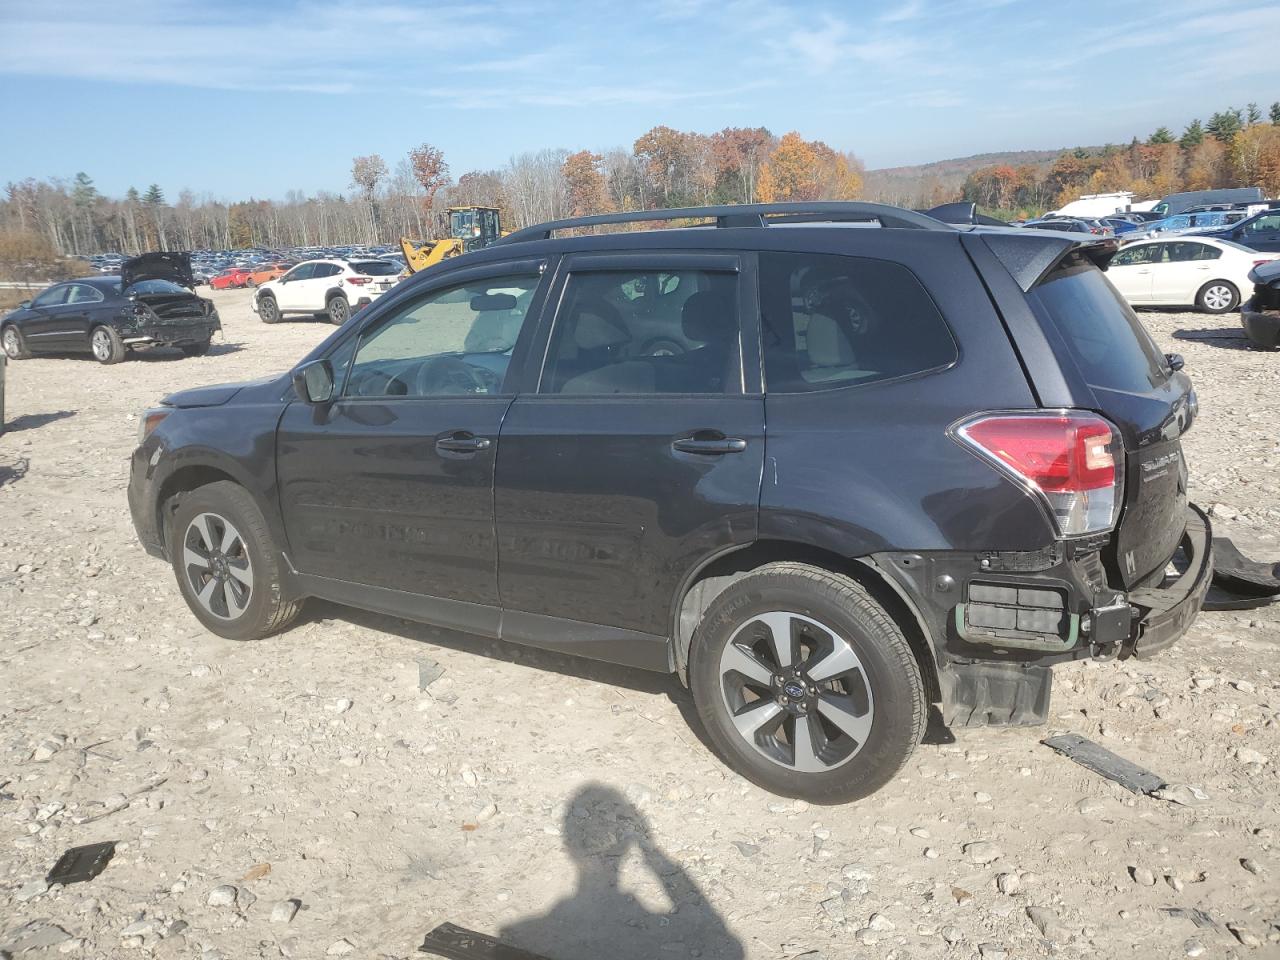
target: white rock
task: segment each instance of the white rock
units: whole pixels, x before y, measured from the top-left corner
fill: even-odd
[[[36,879],[28,882],[21,887],[14,895],[14,899],[20,902],[26,902],[38,896],[45,894],[49,888],[47,882],[42,879]]]
[[[981,791],[979,791],[974,793],[973,797],[976,803],[983,804],[990,803],[992,799],[991,795]]]
[[[1192,938],[1185,941],[1184,946],[1184,950],[1186,955],[1193,958],[1202,956],[1205,952],[1205,947],[1199,940]]]
[[[997,876],[997,888],[1002,894],[1011,895],[1015,894],[1020,891],[1022,885],[1020,877],[1015,873],[1005,873]]]
[[[954,925],[943,926],[940,934],[946,943],[953,944],[963,941],[963,933],[960,928]]]
[[[868,925],[870,928],[879,932],[885,932],[894,930],[896,925],[881,913],[875,913],[869,918]]]
[[[209,893],[207,901],[209,906],[220,907],[232,906],[236,903],[237,897],[237,889],[235,886],[223,884],[216,887]]]
[[[963,845],[962,851],[969,862],[980,865],[987,865],[1003,857],[1003,850],[998,844],[988,841],[978,841]]]
[[[1154,886],[1156,882],[1156,877],[1153,871],[1148,868],[1140,866],[1135,866],[1131,868],[1132,870],[1132,877],[1135,882],[1143,886]]]
[[[333,956],[338,956],[352,953],[355,949],[354,945],[350,943],[347,939],[343,938],[331,944],[326,951],[326,955]]]
[[[276,903],[273,907],[270,916],[271,923],[288,923],[292,921],[300,906],[300,901],[293,899],[288,899]]]
[[[1241,763],[1248,764],[1255,764],[1265,765],[1270,761],[1268,757],[1255,749],[1247,747],[1236,747],[1233,752],[1235,759]]]

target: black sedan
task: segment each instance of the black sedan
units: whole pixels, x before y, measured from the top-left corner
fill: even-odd
[[[0,343],[9,359],[24,359],[34,354],[88,352],[105,365],[122,361],[130,350],[155,346],[179,347],[188,357],[207,353],[213,333],[222,327],[213,303],[190,292],[193,282],[188,255],[172,253],[146,254],[123,263],[119,277],[104,276],[80,278],[51,286],[0,320]]]

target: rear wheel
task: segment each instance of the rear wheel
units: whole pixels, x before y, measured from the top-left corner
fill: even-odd
[[[326,311],[329,321],[335,325],[344,324],[351,314],[350,306],[345,296],[338,294],[330,298],[326,303]]]
[[[252,288],[257,286],[256,280],[251,276],[246,278],[245,287]]]
[[[772,792],[820,803],[838,803],[866,797],[886,784],[900,771],[924,733],[927,703],[919,667],[903,633],[886,611],[855,580],[795,562],[770,564],[734,583],[715,599],[696,630],[691,651],[690,686],[702,721],[712,741],[735,771]]]
[[[258,306],[258,312],[262,322],[269,324],[274,324],[280,319],[280,315],[277,304],[273,296],[269,293],[263,293],[259,295]]]
[[[109,365],[121,362],[127,356],[127,350],[118,333],[111,327],[103,325],[94,328],[90,335],[90,345],[93,355],[100,363]]]
[[[1239,302],[1239,294],[1237,288],[1229,282],[1220,280],[1214,280],[1204,285],[1197,294],[1196,303],[1200,310],[1207,313],[1218,314],[1227,312],[1234,308]]]
[[[28,359],[31,355],[20,332],[15,325],[11,324],[4,328],[0,336],[0,344],[3,348],[5,354],[10,360]]]
[[[286,627],[298,613],[302,602],[282,599],[280,555],[268,533],[263,516],[250,495],[235,483],[224,481],[206,485],[183,497],[174,513],[166,539],[180,589],[192,613],[212,632],[229,640],[256,640]]]

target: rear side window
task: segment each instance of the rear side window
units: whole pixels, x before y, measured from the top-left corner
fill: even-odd
[[[902,265],[888,261],[831,255],[760,253],[760,292],[766,388],[771,393],[796,393],[830,389],[897,378],[949,366],[959,358],[956,344],[938,309],[913,273]]]
[[[1145,392],[1165,379],[1162,356],[1133,311],[1097,268],[1083,259],[1071,257],[1030,292],[1029,297],[1042,307],[1061,334],[1085,381],[1092,387],[1129,392]]]

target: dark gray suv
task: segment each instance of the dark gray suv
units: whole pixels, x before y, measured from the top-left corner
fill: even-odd
[[[678,675],[689,685],[710,738],[735,770],[772,791],[825,803],[866,796],[893,778],[922,736],[931,703],[950,726],[1044,722],[1055,662],[1149,656],[1180,637],[1200,608],[1211,574],[1209,523],[1188,501],[1180,437],[1196,418],[1196,398],[1176,356],[1163,356],[1102,272],[1115,241],[1086,235],[949,224],[896,207],[843,203],[719,207],[605,216],[544,224],[416,275],[346,323],[288,374],[262,382],[185,390],[146,414],[128,493],[134,521],[145,548],[170,562],[192,611],[216,635],[253,640],[287,626],[310,596],[489,636]],[[704,228],[557,236],[642,219],[704,224]]]

